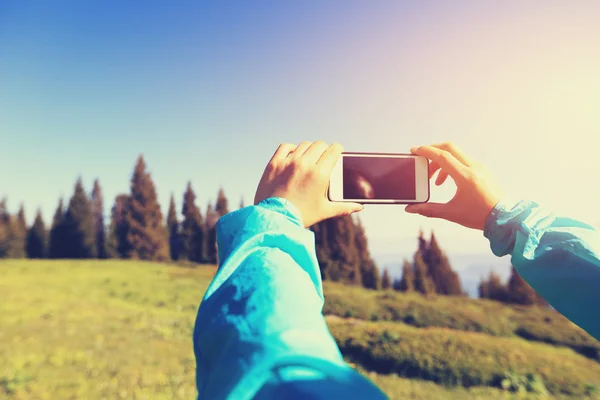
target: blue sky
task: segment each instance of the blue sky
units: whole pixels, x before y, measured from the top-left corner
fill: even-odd
[[[60,196],[70,197],[75,179],[81,175],[89,191],[95,177],[101,180],[108,212],[115,195],[128,190],[129,179],[137,154],[144,153],[165,211],[172,192],[179,204],[187,181],[191,179],[203,212],[221,185],[235,206],[242,195],[249,203],[266,162],[279,143],[321,139],[341,142],[348,151],[407,151],[411,146],[449,140],[454,141],[490,168],[509,196],[534,199],[556,210],[596,225],[600,218],[593,179],[600,126],[600,27],[600,3],[580,2],[576,8],[564,2],[476,2],[310,1],[137,2],[123,1],[38,2],[0,1],[0,196],[7,196],[13,212],[24,201],[30,222],[38,206],[49,223]],[[404,213],[403,207],[369,206],[362,214],[373,252],[407,254],[415,249],[418,229],[433,230],[449,253],[489,253],[489,245],[479,232]],[[443,188],[433,188],[432,201],[449,200],[454,189],[451,183]]]

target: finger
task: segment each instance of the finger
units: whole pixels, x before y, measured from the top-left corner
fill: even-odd
[[[285,159],[289,154],[293,152],[296,147],[295,145],[287,143],[284,143],[279,146],[273,155],[269,163],[270,164],[278,163],[279,162]]]
[[[291,156],[295,159],[296,159],[300,158],[311,145],[313,143],[309,142],[304,141],[306,142],[301,142],[294,151]]]
[[[318,162],[320,158],[328,147],[326,143],[322,141],[316,141],[310,145],[310,147],[306,150],[302,156],[302,159],[304,159],[308,162],[314,164]]]
[[[445,182],[448,176],[448,175],[445,171],[441,170],[440,171],[437,178],[435,182],[436,185],[439,186]]]
[[[425,157],[436,163],[456,181],[458,181],[467,176],[468,168],[447,151],[431,146],[421,146],[416,149],[414,153]]]
[[[439,143],[431,145],[433,147],[439,148],[439,149],[447,151],[451,154],[462,163],[465,165],[470,166],[474,164],[474,160],[463,152],[460,148],[453,143],[449,142]]]
[[[440,218],[445,219],[447,212],[447,204],[439,203],[424,203],[422,204],[413,204],[406,206],[405,211],[409,213],[422,215],[423,216],[433,218]]]
[[[353,213],[363,211],[364,207],[361,203],[338,202],[331,202],[331,217],[336,217],[347,216],[353,214]]]
[[[429,164],[428,169],[429,179],[431,179],[440,168],[440,167],[436,162],[430,161]],[[418,155],[416,154],[418,147],[412,147],[410,150],[412,154]]]
[[[429,179],[431,179],[436,172],[440,169],[440,167],[437,163],[433,162],[431,162],[429,166]]]
[[[317,163],[320,167],[326,174],[330,174],[334,167],[338,161],[344,149],[339,143],[332,143],[323,153]]]

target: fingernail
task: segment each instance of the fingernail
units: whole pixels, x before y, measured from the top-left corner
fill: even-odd
[[[413,152],[417,151],[418,147],[413,147],[409,150],[412,152]]]

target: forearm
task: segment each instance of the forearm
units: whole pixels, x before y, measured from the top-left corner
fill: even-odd
[[[317,358],[344,365],[340,352],[329,332],[321,312],[323,304],[321,280],[314,249],[314,235],[300,226],[295,212],[290,212],[289,205],[275,202],[268,207],[250,207],[223,218],[218,225],[219,258],[222,263],[216,276],[206,292],[198,313],[194,335],[199,393],[212,398],[222,398],[244,378],[246,386],[261,385],[268,377],[270,368],[283,358],[296,356]]]
[[[536,203],[523,201],[519,202],[502,201],[492,211],[486,222],[484,234],[490,241],[492,251],[498,256],[511,255],[511,261],[520,275],[557,310],[596,338],[600,338],[600,317],[594,306],[600,303],[600,236],[596,229],[582,222],[553,214],[545,210]]]

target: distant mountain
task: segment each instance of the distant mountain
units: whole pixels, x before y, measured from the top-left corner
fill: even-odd
[[[499,258],[491,253],[489,253],[448,254],[449,260],[453,269],[458,273],[464,289],[468,292],[469,296],[474,297],[478,297],[478,286],[482,276],[487,277],[492,269],[505,281],[510,277],[510,257],[505,257]],[[381,253],[373,256],[373,257],[380,269],[387,268],[392,278],[400,278],[402,271],[402,261],[406,258],[412,261],[412,254],[386,253]]]

